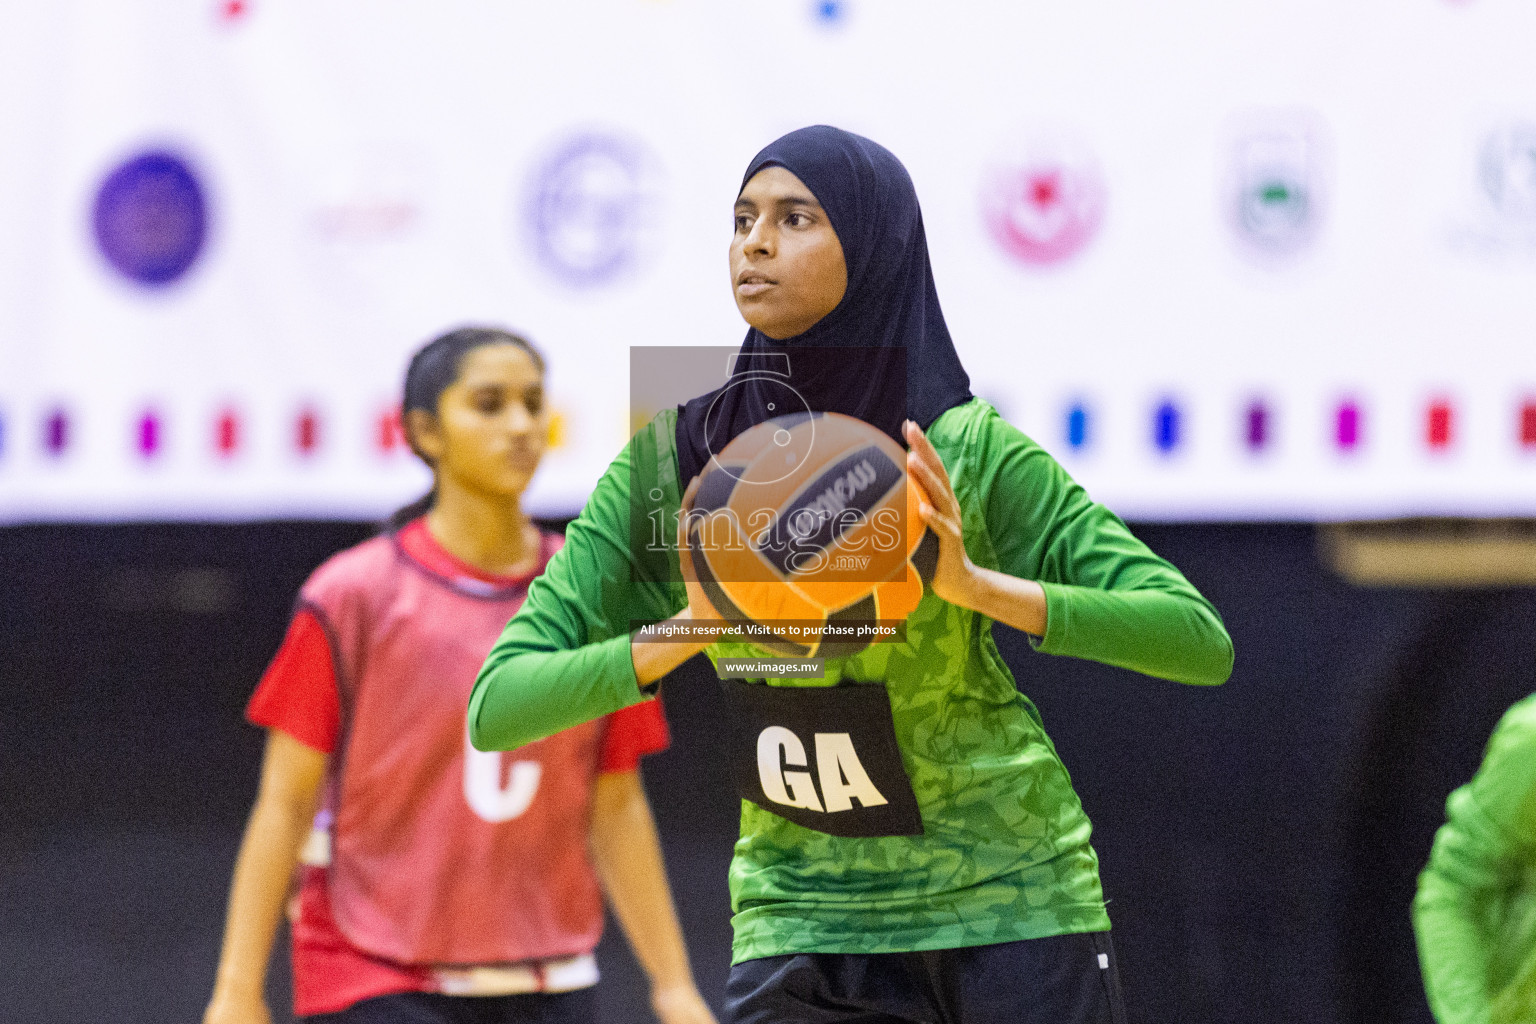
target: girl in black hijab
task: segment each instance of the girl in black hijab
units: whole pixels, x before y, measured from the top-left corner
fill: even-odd
[[[823,125],[783,136],[751,161],[737,199],[731,253],[733,295],[750,328],[737,365],[789,360],[794,389],[812,410],[859,416],[909,447],[907,468],[938,549],[930,581],[902,640],[826,661],[824,678],[767,678],[727,684],[743,820],[731,872],[735,936],[727,1018],[741,1023],[874,1022],[1097,1024],[1124,1020],[1089,822],[1033,705],[1019,692],[990,635],[993,620],[1024,630],[1042,652],[1085,657],[1190,684],[1222,683],[1231,671],[1232,646],[1216,612],[1186,580],[1080,489],[1050,456],[971,394],[937,301],[916,194],[901,162],[873,141]],[[658,415],[614,462],[484,666],[468,714],[476,746],[507,749],[647,697],[665,673],[702,649],[714,659],[763,651],[723,637],[726,626],[676,549],[645,542],[645,525],[679,516],[702,470],[733,436],[780,413],[771,376],[760,374]]]
[[[737,233],[731,247],[733,291],[751,327],[741,348],[743,364],[764,363],[775,353],[790,353],[793,386],[816,411],[844,412],[877,426],[901,443],[901,422],[910,416],[925,430],[941,413],[970,399],[969,378],[960,363],[940,309],[915,191],[904,167],[888,150],[862,137],[827,126],[814,126],[786,135],[760,152],[748,167],[736,208]],[[750,384],[726,389],[727,409],[716,405],[708,437],[703,423],[717,393],[697,398],[680,409],[677,433],[681,479],[690,481],[732,437],[776,414],[765,409],[768,397]],[[830,248],[840,247],[846,282],[832,310],[790,337],[779,332],[800,326],[794,315],[815,314],[815,297],[792,292],[782,279],[800,275],[837,282],[833,267],[824,270],[804,254],[791,236],[827,234]],[[767,247],[767,232],[751,233],[770,212],[807,223],[787,223]],[[760,197],[750,186],[761,173],[766,178]]]

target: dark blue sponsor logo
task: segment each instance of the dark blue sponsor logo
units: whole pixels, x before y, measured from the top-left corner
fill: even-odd
[[[208,209],[204,190],[186,161],[168,151],[149,151],[135,156],[109,173],[97,192],[93,214],[93,229],[99,249],[112,267],[127,278],[147,287],[161,287],[177,281],[194,265],[205,245],[208,226]]]

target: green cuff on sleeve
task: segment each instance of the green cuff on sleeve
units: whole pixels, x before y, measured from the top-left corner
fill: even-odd
[[[1026,633],[1032,647],[1042,653],[1057,654],[1064,652],[1070,632],[1071,612],[1070,598],[1065,588],[1057,584],[1040,581],[1046,599],[1047,619],[1045,634],[1039,638]]]
[[[630,636],[626,633],[569,651],[525,651],[484,670],[471,697],[469,712],[471,741],[478,750],[510,750],[648,699],[638,686],[630,651]]]

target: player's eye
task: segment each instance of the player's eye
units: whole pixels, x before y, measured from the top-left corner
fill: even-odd
[[[505,403],[502,393],[497,389],[485,389],[476,392],[472,399],[472,403],[477,412],[486,415],[495,415],[501,411]]]
[[[737,213],[734,219],[736,233],[743,234],[751,230],[753,219],[750,215],[743,213]]]
[[[544,407],[544,396],[542,390],[536,389],[532,389],[525,394],[524,401],[525,408],[531,416],[538,416],[542,411]]]
[[[799,228],[809,226],[811,222],[811,218],[803,212],[797,211],[789,214],[786,218],[786,222],[790,227]]]

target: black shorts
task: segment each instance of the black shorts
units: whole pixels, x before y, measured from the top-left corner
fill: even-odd
[[[875,954],[795,954],[750,960],[732,966],[726,993],[728,1024],[1126,1024],[1117,967],[1108,931],[923,952]]]
[[[597,1024],[595,988],[589,987],[562,993],[535,993],[501,996],[456,996],[433,993],[402,993],[363,1000],[340,1012],[300,1018],[310,1024]]]

